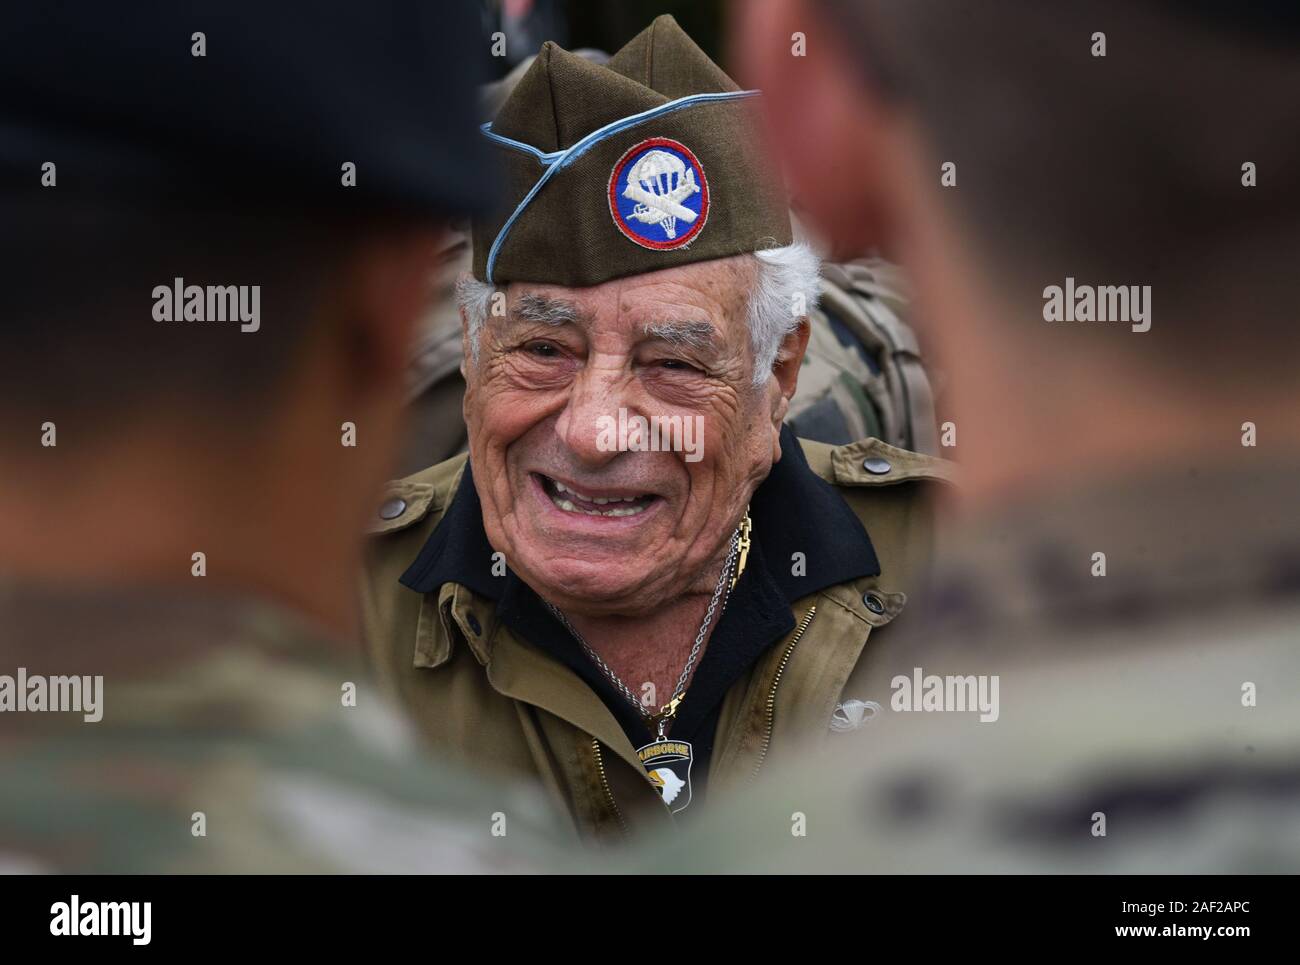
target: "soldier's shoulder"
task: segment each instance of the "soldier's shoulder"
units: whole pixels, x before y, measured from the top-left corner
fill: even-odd
[[[434,528],[450,503],[460,482],[467,460],[466,454],[462,453],[413,474],[386,483],[365,530],[372,537],[382,537],[415,529],[426,533]]]
[[[835,486],[850,490],[887,488],[908,484],[910,489],[928,489],[937,483],[954,483],[957,478],[957,467],[949,460],[892,446],[876,438],[868,438],[844,445],[834,446],[803,439],[799,440],[810,468],[823,479]]]

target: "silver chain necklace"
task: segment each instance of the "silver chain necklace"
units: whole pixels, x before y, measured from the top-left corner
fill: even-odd
[[[545,601],[548,609],[576,640],[589,658],[601,671],[622,696],[653,724],[657,721],[658,740],[664,740],[667,723],[675,714],[685,695],[685,687],[721,600],[723,607],[744,566],[750,543],[750,520],[747,514],[732,536],[730,548],[704,618],[677,683],[672,699],[654,715],[648,714],[645,707],[632,691],[587,642],[562,612],[549,601]],[[739,555],[741,568],[729,579]]]

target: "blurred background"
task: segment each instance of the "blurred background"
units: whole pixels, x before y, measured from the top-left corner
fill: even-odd
[[[712,59],[726,70],[728,66],[723,55],[725,6],[720,0],[646,0],[634,3],[612,3],[599,0],[481,0],[485,37],[500,30],[510,39],[506,58],[488,57],[483,69],[487,75],[499,79],[522,60],[534,54],[544,41],[552,40],[567,50],[590,49],[608,52],[618,50],[657,16],[670,13],[691,37]]]

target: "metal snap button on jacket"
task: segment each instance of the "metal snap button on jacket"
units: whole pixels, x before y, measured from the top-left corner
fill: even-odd
[[[384,502],[379,508],[378,513],[381,518],[387,520],[392,520],[402,515],[406,508],[407,504],[403,499],[394,497]]]
[[[889,473],[892,469],[892,465],[888,460],[878,457],[872,457],[864,460],[863,467],[867,472],[877,475],[881,475]]]
[[[879,615],[885,613],[885,606],[882,600],[874,594],[869,593],[864,595],[863,599],[864,603],[871,612]]]

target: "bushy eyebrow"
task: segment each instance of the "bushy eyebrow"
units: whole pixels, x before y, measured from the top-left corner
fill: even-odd
[[[704,321],[690,321],[686,322],[648,322],[642,328],[647,336],[662,340],[676,346],[700,349],[710,349],[718,347],[719,341],[716,329],[711,323]]]
[[[513,314],[519,320],[539,323],[556,327],[589,321],[588,315],[572,304],[552,297],[532,292],[526,292],[520,296]]]
[[[550,296],[534,292],[524,292],[519,298],[511,314],[511,321],[538,323],[557,328],[567,325],[590,325],[593,320],[590,314],[572,303]],[[715,326],[707,320],[645,322],[641,331],[649,338],[661,340],[678,347],[706,350],[717,349],[721,343]]]

